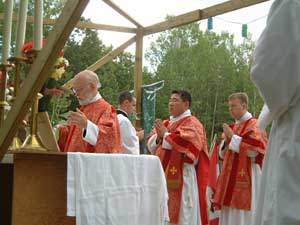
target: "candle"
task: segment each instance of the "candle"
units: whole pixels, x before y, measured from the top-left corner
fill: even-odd
[[[42,43],[43,25],[43,0],[35,0],[34,5],[34,33],[33,44],[33,48],[36,50],[41,50],[42,48]]]
[[[21,58],[20,57],[22,56],[21,53],[24,42],[25,37],[26,25],[27,14],[28,0],[21,0],[18,14],[17,30],[16,33],[17,33],[16,42],[15,57]]]
[[[6,0],[5,3],[4,23],[3,33],[3,37],[2,56],[2,64],[7,64],[7,60],[9,56],[10,47],[11,41],[11,34],[12,22],[13,4],[13,0]]]

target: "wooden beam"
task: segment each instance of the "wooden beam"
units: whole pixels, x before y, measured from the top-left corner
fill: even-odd
[[[127,27],[121,26],[108,25],[102,24],[98,24],[96,23],[79,21],[76,25],[77,28],[81,28],[82,29],[86,28],[99,30],[103,30],[119,32],[132,33],[136,33],[136,28]],[[45,18],[43,20],[43,24],[46,25],[53,25],[57,22],[56,21],[55,19]],[[33,16],[27,16],[27,23],[33,23]],[[4,18],[4,14],[2,13],[0,13],[0,20],[2,21]],[[13,21],[17,21],[17,15],[14,14],[13,17]]]
[[[152,25],[149,26],[145,28],[145,35],[147,35],[163,31],[177,27],[191,23],[197,21],[201,19],[201,10],[197,10],[171,18],[169,20]]]
[[[143,63],[142,65],[143,53],[143,36],[144,36],[142,28],[138,28],[137,32],[136,41],[136,49],[135,58],[134,77],[134,87],[136,99],[136,107],[137,119],[135,122],[135,126],[139,128],[141,127],[141,122],[142,102],[142,69]]]
[[[19,95],[16,99],[1,129],[0,138],[0,161],[1,161],[11,142],[18,128],[29,109],[31,101],[41,89],[46,80],[50,75],[53,65],[57,59],[61,50],[64,46],[69,36],[79,19],[89,1],[90,0],[68,0],[61,14],[48,38],[47,43],[39,53],[31,68],[30,72],[25,80]]]
[[[152,25],[149,26],[145,28],[145,35],[149,35],[155,33],[163,31],[184,25],[211,17],[226,13],[232,11],[243,8],[260,3],[265,2],[270,0],[233,0],[209,7],[204,9],[192,11],[188,13],[182,14],[174,17],[169,20]]]
[[[133,43],[135,42],[136,38],[136,36],[133,37],[121,45],[117,48],[110,52],[104,56],[99,60],[93,64],[88,67],[87,70],[95,71],[99,69],[108,62],[117,56],[125,50],[123,49],[125,49]]]
[[[231,1],[230,1],[216,5],[203,9],[202,10],[202,18],[200,19],[206,19],[209,17],[217,16],[218,15],[233,11],[243,8],[262,3],[270,0],[233,0]]]
[[[112,1],[110,0],[103,0],[104,2],[116,11],[121,15],[125,17],[128,20],[134,24],[138,27],[144,27],[139,23],[123,10]]]

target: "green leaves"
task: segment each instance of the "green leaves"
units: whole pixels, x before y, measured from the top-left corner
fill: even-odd
[[[201,32],[197,23],[193,23],[182,27],[163,32],[155,42],[151,44],[150,50],[147,51],[146,56],[152,66],[158,68],[153,76],[155,80],[165,80],[165,87],[157,93],[157,117],[166,118],[168,115],[168,98],[172,89],[185,89],[191,92],[193,100],[192,105],[192,111],[203,123],[207,130],[208,140],[216,133],[220,134],[222,131],[222,123],[227,122],[232,122],[228,109],[227,100],[229,95],[234,92],[243,91],[249,95],[250,101],[250,110],[253,114],[257,115],[262,103],[262,101],[249,78],[250,64],[254,43],[249,39],[245,39],[243,44],[239,45],[235,45],[233,36],[224,32],[219,35],[213,32]],[[177,44],[180,39],[180,45]]]

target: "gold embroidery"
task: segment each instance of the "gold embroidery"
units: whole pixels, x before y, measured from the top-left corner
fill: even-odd
[[[172,174],[173,175],[177,173],[177,170],[175,166],[174,165],[170,171]]]

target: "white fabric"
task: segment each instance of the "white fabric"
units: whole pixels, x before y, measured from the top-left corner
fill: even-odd
[[[252,220],[255,216],[255,208],[258,197],[258,192],[261,179],[261,171],[258,165],[254,162],[251,163],[252,179],[252,186],[251,207],[251,211],[249,211],[241,210],[229,207],[223,206],[221,210],[220,223],[220,225],[251,225]]]
[[[142,225],[163,225],[167,219],[169,221],[167,204],[168,196],[164,172],[158,157],[145,155],[138,156],[134,155],[118,154],[69,153],[68,154],[67,199],[67,216],[76,216],[76,225]]]
[[[120,127],[121,135],[122,139],[122,143],[123,153],[130,154],[134,154],[138,155],[139,153],[139,140],[136,134],[136,131],[131,122],[127,117],[121,114],[119,114],[117,115]]]
[[[96,145],[98,137],[99,131],[99,127],[95,124],[89,120],[87,120],[87,128],[82,129],[82,134],[83,134],[82,138],[90,144],[94,146]],[[95,102],[102,98],[102,97],[98,91],[97,94],[86,104],[85,105]]]
[[[252,79],[259,89],[270,111],[273,122],[269,138],[268,146],[263,168],[262,179],[258,201],[255,222],[252,224],[259,225],[300,225],[300,215],[299,211],[300,205],[300,180],[299,176],[300,154],[300,101],[299,97],[300,79],[300,0],[278,0],[273,3],[269,14],[266,28],[260,38],[254,54],[254,63],[251,73]]]
[[[261,131],[264,131],[268,125],[272,122],[273,118],[271,116],[270,111],[267,105],[265,104],[264,104],[262,109],[259,115],[258,120],[258,126]]]
[[[229,144],[229,149],[235,151],[237,153],[239,153],[239,149],[241,141],[242,141],[242,137],[241,137],[237,135],[233,135]]]
[[[166,140],[167,136],[171,134],[172,133],[166,132],[164,135],[162,144],[162,148],[166,149],[171,150],[172,148],[171,144]]]
[[[95,124],[89,120],[87,122],[87,128],[85,130],[85,137],[84,134],[84,130],[83,133],[83,140],[87,141],[90,144],[94,146],[96,145],[98,137],[99,131],[99,127]]]
[[[201,225],[201,219],[199,202],[198,191],[197,180],[196,175],[195,166],[190,164],[184,163],[183,178],[183,189],[181,205],[179,220],[179,221],[178,225]],[[172,223],[168,223],[166,224],[172,225]]]
[[[158,144],[156,142],[157,138],[157,134],[155,134],[151,136],[148,141],[147,144],[148,149],[151,153],[152,154],[154,155],[158,146]]]

